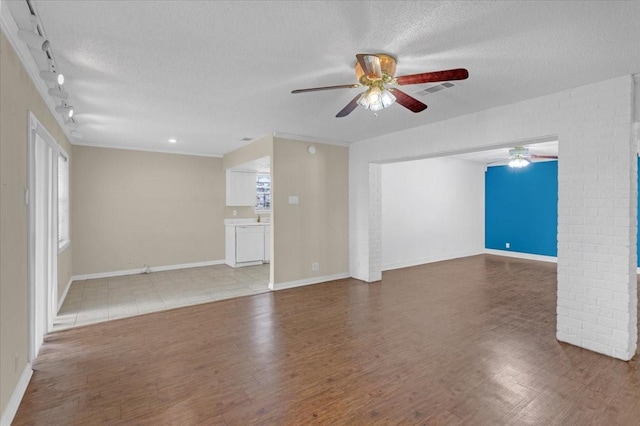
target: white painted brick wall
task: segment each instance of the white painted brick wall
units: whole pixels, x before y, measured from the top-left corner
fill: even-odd
[[[637,230],[637,170],[638,125],[633,126],[634,112],[634,84],[630,75],[575,89],[398,132],[354,144],[350,148],[350,267],[352,276],[367,281],[380,280],[381,255],[380,248],[381,222],[379,214],[380,176],[369,166],[376,163],[440,156],[456,152],[484,149],[499,146],[533,143],[559,137],[558,268],[557,339],[622,359],[629,359],[635,352],[637,336],[636,236]]]
[[[633,93],[633,80],[629,77],[580,88],[565,93],[566,98],[561,104],[564,110],[559,132],[559,158],[558,276],[557,339],[623,359],[629,359],[635,354],[637,329],[637,308],[635,298],[630,296],[636,292],[637,176],[636,145],[631,136]]]
[[[369,281],[378,281],[382,279],[382,204],[382,168],[380,164],[370,164],[369,167]]]

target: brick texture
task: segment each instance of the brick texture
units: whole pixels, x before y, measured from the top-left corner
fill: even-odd
[[[382,260],[382,188],[381,182],[382,176],[382,168],[380,164],[370,164],[369,167],[369,257],[369,277],[371,281],[378,281],[382,279],[382,268],[381,264]]]
[[[636,242],[637,228],[637,143],[632,136],[633,102],[633,82],[630,78],[613,80],[597,86],[580,87],[565,93],[560,105],[562,120],[559,134],[558,205],[558,281],[557,339],[625,360],[630,359],[635,354],[637,330]]]

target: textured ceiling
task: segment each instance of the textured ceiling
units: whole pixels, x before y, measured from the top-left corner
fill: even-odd
[[[73,142],[82,144],[219,155],[248,143],[241,138],[253,138],[276,132],[334,141],[353,142],[626,74],[639,73],[640,2],[587,1],[583,2],[408,2],[206,1],[72,1],[34,0],[34,4],[50,41],[59,70],[64,73],[83,137]],[[430,106],[416,115],[396,104],[376,115],[359,107],[347,118],[333,118],[358,92],[358,88],[292,95],[292,89],[354,83],[355,53],[388,53],[398,58],[397,75],[463,67],[468,69],[471,77],[452,88],[432,94],[417,94],[429,85],[405,86],[405,90]],[[9,6],[19,26],[25,25],[25,0],[9,0]],[[171,137],[179,139],[175,145],[166,142]]]

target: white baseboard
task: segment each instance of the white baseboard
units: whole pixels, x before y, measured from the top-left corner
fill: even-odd
[[[485,249],[484,253],[489,254],[517,258],[531,260],[542,261],[546,262],[557,263],[557,257],[551,256],[533,254],[518,252],[500,250],[490,249]]]
[[[349,273],[340,273],[336,274],[318,277],[309,278],[300,280],[292,281],[281,283],[269,283],[269,288],[272,290],[280,290],[298,287],[310,285],[325,282],[341,279],[349,278],[350,277]]]
[[[385,271],[409,267],[431,263],[471,256],[482,254],[485,252],[476,250],[475,251],[463,252],[455,253],[442,256],[434,256],[425,258],[415,259],[405,261],[386,264],[382,265],[382,271]]]
[[[485,249],[485,253],[494,255],[510,257],[526,259],[531,260],[535,260],[548,262],[557,263],[557,257],[532,254],[499,250],[489,249]],[[640,275],[640,267],[638,267],[636,271],[637,274]]]
[[[10,426],[18,410],[19,406],[26,391],[33,372],[30,362],[28,363],[22,373],[17,384],[12,393],[8,403],[0,419],[0,426]]]
[[[140,274],[144,272],[144,268],[139,268],[135,269],[115,271],[76,275],[72,276],[72,280],[75,281],[90,279],[105,278],[128,275]],[[148,271],[151,272],[156,272],[180,269],[194,268],[199,267],[218,265],[224,264],[225,260],[214,260],[212,261],[207,261],[190,263],[173,265],[158,266],[150,267]]]
[[[64,290],[62,295],[59,298],[57,306],[57,312],[59,312],[66,297],[72,283],[74,279],[73,277],[74,276],[70,277],[68,282]]]

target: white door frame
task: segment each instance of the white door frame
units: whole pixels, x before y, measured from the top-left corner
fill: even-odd
[[[57,256],[58,252],[57,223],[57,157],[62,151],[52,136],[37,119],[33,113],[29,111],[28,132],[29,189],[25,197],[29,205],[29,225],[28,229],[29,247],[29,336],[29,361],[33,361],[37,355],[43,342],[43,338],[52,328],[57,309]],[[48,228],[48,263],[48,267],[46,272],[47,284],[42,294],[46,301],[36,300],[36,204],[36,134],[51,148],[51,169],[48,175],[48,183],[50,195],[47,208],[50,221]],[[39,325],[43,330],[43,336],[36,336],[36,321],[41,321]],[[38,314],[38,305],[45,306],[46,312]]]

